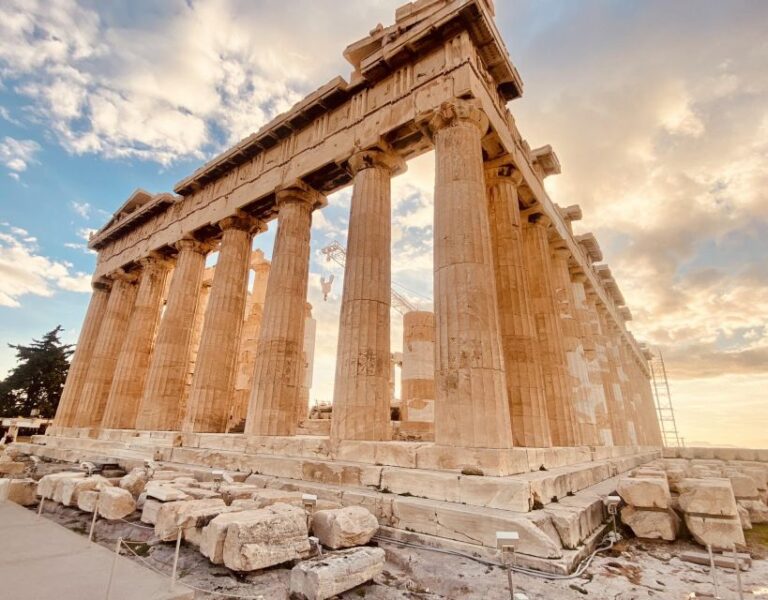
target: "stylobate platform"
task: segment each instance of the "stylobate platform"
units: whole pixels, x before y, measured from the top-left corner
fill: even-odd
[[[376,515],[385,532],[393,536],[417,536],[421,541],[440,546],[465,545],[480,553],[495,552],[497,530],[516,530],[521,536],[519,551],[532,566],[565,573],[596,540],[606,518],[602,498],[615,490],[615,477],[661,456],[658,448],[638,447],[517,448],[505,450],[453,448],[424,442],[343,442],[335,446],[324,436],[248,436],[241,434],[189,434],[178,432],[99,430],[59,430],[35,437],[30,444],[16,444],[19,450],[48,459],[69,462],[87,460],[119,463],[127,468],[143,465],[149,459],[189,471],[204,480],[213,469],[223,469],[260,486],[304,491],[346,505],[363,505]]]

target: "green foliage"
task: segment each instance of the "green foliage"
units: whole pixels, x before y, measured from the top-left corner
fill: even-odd
[[[0,416],[14,417],[19,416],[31,416],[32,410],[37,409],[40,417],[49,418],[54,416],[64,385],[69,367],[69,358],[73,352],[73,345],[61,343],[59,336],[62,330],[60,325],[45,334],[41,340],[33,340],[29,346],[8,344],[16,351],[18,364],[0,384]]]

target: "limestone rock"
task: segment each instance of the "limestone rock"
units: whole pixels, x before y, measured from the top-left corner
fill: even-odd
[[[154,525],[156,522],[159,511],[163,504],[163,503],[155,499],[149,498],[145,500],[142,509],[141,522]]]
[[[84,478],[84,474],[81,472],[74,472],[66,471],[64,472],[54,473],[44,476],[39,480],[37,490],[37,495],[47,499],[56,499],[56,491],[59,485],[64,479],[71,478]]]
[[[164,503],[159,508],[155,523],[155,533],[158,538],[164,541],[170,541],[175,539],[179,528],[196,527],[196,515],[211,515],[211,518],[227,507],[222,499],[202,499],[200,500],[179,501]]]
[[[685,523],[696,542],[704,546],[711,545],[714,549],[727,550],[732,548],[734,544],[743,545],[745,541],[739,518],[705,516],[685,514]]]
[[[618,483],[617,489],[618,493],[628,505],[638,508],[651,508],[668,509],[671,496],[668,484],[666,478],[656,477],[621,478]]]
[[[339,509],[316,511],[312,516],[312,530],[314,535],[318,537],[322,545],[334,549],[345,548],[367,544],[378,530],[379,525],[375,516],[364,507],[356,506],[351,506]]]
[[[130,492],[118,487],[108,487],[101,490],[98,504],[100,516],[109,520],[122,519],[132,513],[136,508],[135,501]]]
[[[759,491],[768,489],[768,467],[745,467],[743,470],[744,474],[752,478]]]
[[[768,523],[768,506],[760,500],[739,500],[738,503],[740,507],[746,509],[748,512],[750,523],[755,524],[759,524]]]
[[[237,571],[253,571],[304,557],[309,553],[311,549],[308,537],[306,517],[306,512],[299,508],[279,503],[266,508],[248,512],[246,519],[237,519],[228,525],[223,548],[223,560],[226,567]],[[232,513],[236,515],[244,515],[247,513]]]
[[[730,474],[729,477],[735,498],[743,499],[757,499],[759,492],[755,480],[751,477],[738,473],[736,474]]]
[[[345,550],[298,563],[291,571],[290,588],[291,596],[303,600],[325,600],[371,580],[382,572],[385,562],[385,553],[383,549],[367,547]]]
[[[0,501],[6,500],[16,503],[22,506],[27,506],[34,505],[37,501],[36,493],[37,487],[37,482],[29,478],[24,479],[0,479]]]
[[[58,491],[56,495],[64,506],[77,506],[78,495],[82,492],[94,490],[98,491],[106,487],[111,487],[111,483],[105,478],[99,475],[92,475],[94,476],[83,478],[66,478],[58,484]]]
[[[742,506],[740,502],[737,506],[737,511],[738,509],[740,523],[743,530],[752,530],[752,524],[749,511],[743,506]]]
[[[175,487],[168,484],[159,484],[161,483],[149,482],[145,488],[145,492],[148,498],[153,498],[162,502],[168,502],[189,499],[189,495],[181,491]]]
[[[100,492],[96,490],[87,490],[79,492],[77,499],[77,505],[79,510],[90,513],[94,511],[98,502]]]
[[[681,510],[687,513],[721,516],[737,517],[738,513],[734,494],[729,480],[725,479],[702,480],[696,479],[685,479],[679,483],[680,494],[678,499]]]
[[[246,521],[251,518],[262,518],[262,514],[254,515],[252,514],[258,510],[245,510],[238,512],[222,513],[217,516],[206,526],[202,529],[202,533],[199,545],[201,553],[210,559],[213,564],[223,564],[223,549],[228,527],[236,521]],[[238,500],[234,502],[252,502],[248,500]]]
[[[621,518],[622,522],[629,526],[637,537],[648,539],[662,539],[668,541],[674,541],[679,531],[680,523],[679,518],[674,511],[670,509],[664,510],[651,510],[637,509],[631,506],[627,506],[621,509]]]
[[[134,468],[131,472],[122,477],[118,486],[127,490],[136,498],[143,492],[149,479],[145,469],[141,468]]]
[[[8,461],[0,462],[0,475],[13,475],[20,474],[24,472],[26,467],[26,464],[22,462]]]

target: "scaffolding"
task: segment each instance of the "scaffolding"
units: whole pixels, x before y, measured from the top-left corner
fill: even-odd
[[[665,447],[678,447],[682,446],[678,431],[664,360],[660,349],[654,348],[651,353],[650,365],[652,381],[659,422]]]

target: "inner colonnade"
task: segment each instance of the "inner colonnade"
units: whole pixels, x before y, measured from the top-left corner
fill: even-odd
[[[307,301],[312,214],[327,204],[327,195],[351,183],[352,194],[330,434],[331,441],[391,441],[391,178],[405,170],[409,158],[434,150],[434,311],[405,314],[401,419],[439,446],[500,449],[581,446],[661,446],[650,382],[646,351],[625,327],[631,315],[593,235],[575,235],[571,224],[582,217],[578,206],[555,206],[543,188],[544,177],[560,172],[557,157],[548,146],[533,151],[519,132],[506,103],[522,94],[522,84],[494,25],[492,3],[486,0],[420,1],[398,8],[395,26],[377,28],[344,51],[354,70],[349,83],[338,77],[181,182],[170,195],[137,192],[89,242],[98,255],[93,292],[51,435],[80,430],[95,438],[110,430],[242,433],[255,436],[296,436],[308,410],[306,351]],[[272,222],[276,233],[270,266],[252,256],[253,239]],[[219,256],[212,277],[206,277],[206,256],[216,250]],[[249,291],[249,271],[257,275]]]

